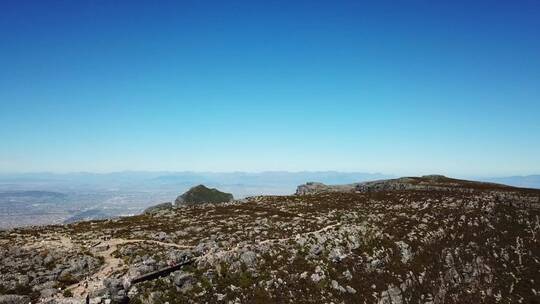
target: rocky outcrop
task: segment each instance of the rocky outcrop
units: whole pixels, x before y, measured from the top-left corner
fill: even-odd
[[[171,202],[165,202],[167,203],[163,203],[153,206],[152,206],[144,210],[144,214],[154,214],[159,212],[163,210],[168,210],[173,208],[173,206]]]
[[[27,300],[29,296],[45,298],[51,297],[59,293],[61,289],[81,281],[101,266],[102,261],[87,251],[78,251],[72,248],[72,242],[67,238],[60,238],[56,237],[41,238],[30,246],[6,246],[2,244],[0,248],[0,296],[0,303],[31,303]]]
[[[189,205],[207,203],[219,203],[228,202],[233,200],[233,195],[229,193],[222,192],[214,188],[208,188],[203,185],[199,185],[190,189],[175,200],[175,205]]]
[[[375,192],[390,191],[413,190],[439,190],[443,191],[452,190],[456,190],[462,192],[469,192],[474,189],[488,189],[507,190],[513,188],[508,186],[490,183],[479,182],[462,180],[449,178],[441,175],[427,175],[419,177],[405,177],[394,179],[382,180],[358,183],[354,189],[358,192]]]
[[[321,183],[311,182],[298,186],[295,194],[301,195],[336,192],[361,192],[359,193],[370,192],[397,191],[409,190],[432,191],[449,191],[470,192],[474,190],[512,191],[518,189],[513,187],[499,184],[470,181],[449,178],[441,175],[427,175],[419,177],[405,177],[394,179],[381,180],[358,183],[342,185],[326,185]]]
[[[116,279],[104,279],[104,286],[106,287],[107,291],[106,297],[112,301],[109,303],[120,304],[125,304],[129,303],[129,299],[124,282],[120,279]]]
[[[322,183],[314,182],[309,182],[305,184],[298,186],[296,191],[296,195],[304,195],[324,193],[337,192],[355,192],[357,184],[337,185],[326,185]]]

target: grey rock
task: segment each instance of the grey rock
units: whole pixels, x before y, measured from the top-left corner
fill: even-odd
[[[28,296],[14,295],[9,294],[7,295],[0,295],[0,304],[26,304],[30,303],[30,299]]]
[[[194,274],[183,272],[185,271],[175,271],[173,275],[173,280],[174,284],[178,287],[181,292],[186,292],[192,289],[195,282],[193,275]]]
[[[305,184],[298,186],[296,191],[296,195],[305,195],[322,193],[335,192],[354,192],[357,184],[339,185],[326,185],[322,183],[314,182],[309,182]]]
[[[322,253],[323,249],[323,247],[317,244],[313,245],[310,249],[310,254],[314,255],[318,255]]]
[[[108,291],[108,293],[110,297],[111,303],[116,303],[121,304],[130,302],[129,301],[129,299],[125,290],[124,289],[124,280],[114,278],[104,279],[104,284]]]
[[[247,267],[252,267],[256,265],[257,261],[257,256],[255,252],[251,251],[246,251],[241,254],[240,259]]]
[[[347,270],[342,273],[344,277],[348,280],[351,280],[353,277],[350,271],[348,270]]]
[[[339,262],[345,258],[346,258],[347,255],[343,253],[341,248],[335,248],[331,250],[328,256],[333,262]]]
[[[346,293],[346,289],[344,287],[340,286],[338,282],[334,280],[332,280],[331,283],[331,287],[334,289],[344,293],[345,291]]]
[[[345,288],[346,288],[347,292],[352,294],[356,294],[357,291],[353,288],[352,287],[347,285]]]
[[[321,275],[317,273],[315,273],[311,275],[311,279],[314,283],[318,283],[320,280],[324,278],[324,275]]]
[[[58,293],[58,289],[52,288],[48,289],[44,289],[40,291],[40,293],[41,297],[45,298],[50,297]]]

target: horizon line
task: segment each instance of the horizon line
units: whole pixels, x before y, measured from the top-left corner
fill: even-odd
[[[352,174],[383,175],[390,178],[394,177],[398,177],[434,175],[441,175],[449,177],[464,178],[499,178],[522,177],[527,177],[540,176],[540,173],[520,174],[513,174],[503,175],[499,174],[495,175],[475,174],[455,174],[435,173],[401,174],[377,172],[373,172],[357,170],[348,171],[342,170],[259,170],[250,171],[236,170],[232,171],[186,170],[119,170],[117,171],[62,171],[58,172],[50,171],[35,171],[13,172],[4,172],[0,171],[0,175],[27,175],[34,174],[65,175],[78,174],[101,175],[108,175],[125,173],[127,174],[131,173],[135,174],[140,173],[178,174],[181,173],[204,174],[252,174],[285,173],[291,174],[314,173],[331,173]]]

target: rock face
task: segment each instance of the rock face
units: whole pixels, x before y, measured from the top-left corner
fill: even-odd
[[[510,190],[515,188],[509,186],[497,184],[471,181],[462,180],[449,178],[441,175],[427,175],[419,177],[404,177],[396,179],[382,180],[356,184],[355,191],[360,192],[376,192],[389,191],[412,190],[428,190],[450,191],[469,192],[473,189],[483,188],[487,188],[495,190]]]
[[[233,200],[233,195],[229,193],[222,192],[214,188],[208,188],[203,185],[199,185],[190,189],[175,200],[175,205],[185,205],[207,203],[219,203],[228,202]]]
[[[356,193],[375,192],[392,191],[415,190],[435,190],[469,192],[473,188],[486,188],[503,191],[518,189],[516,188],[499,184],[479,182],[469,181],[449,178],[441,175],[427,175],[419,177],[405,177],[394,179],[382,180],[342,185],[326,185],[321,183],[311,182],[301,185],[297,187],[296,195],[304,195],[337,192],[347,193],[348,192]]]
[[[335,192],[354,192],[357,184],[338,185],[326,185],[322,183],[314,182],[309,182],[305,184],[298,186],[296,192],[297,195],[304,195],[324,193]]]

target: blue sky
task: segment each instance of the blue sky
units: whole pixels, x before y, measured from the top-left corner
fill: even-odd
[[[540,173],[540,6],[539,1],[372,1],[273,1],[127,1],[1,1],[0,12],[0,172],[50,171],[54,172],[138,170],[203,170],[207,171],[320,170],[364,171],[397,174],[504,175]]]

